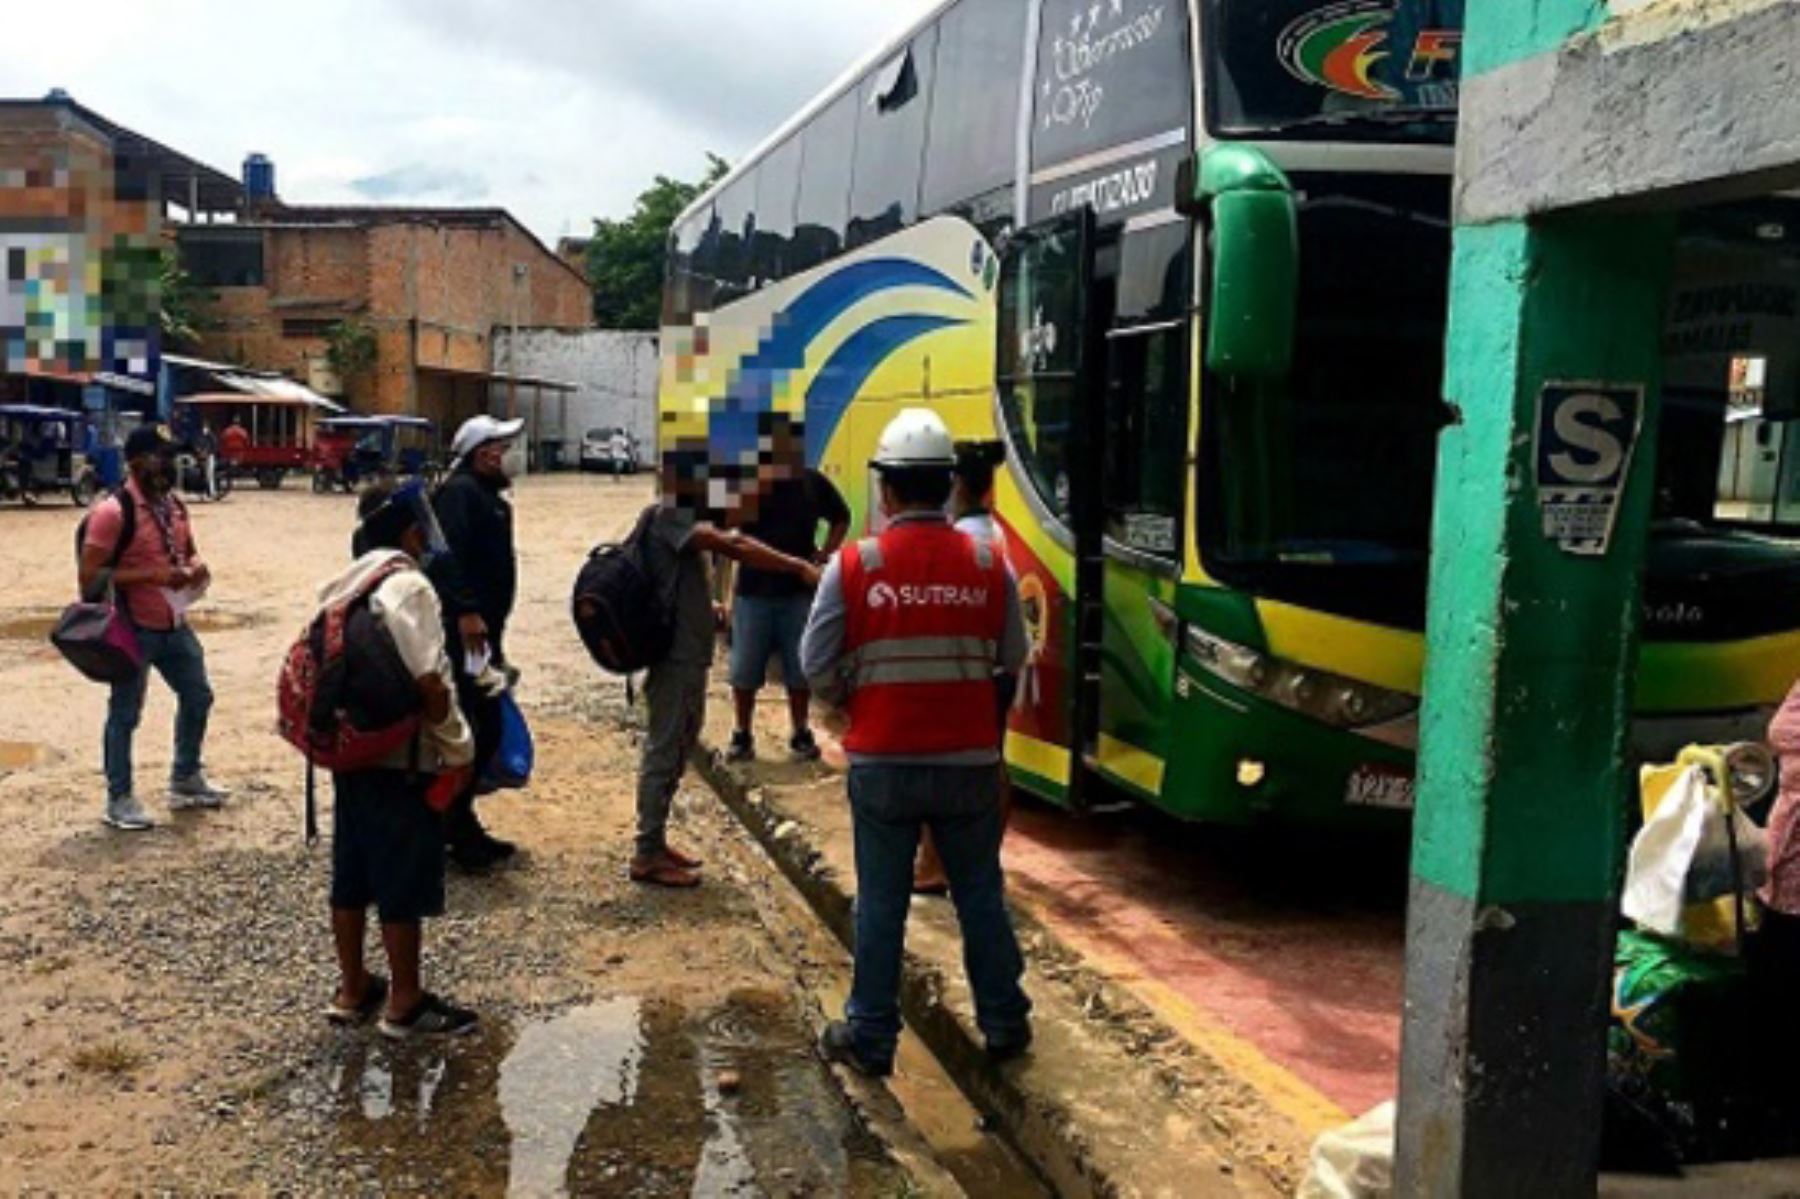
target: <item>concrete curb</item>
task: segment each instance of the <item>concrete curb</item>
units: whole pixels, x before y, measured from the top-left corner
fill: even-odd
[[[1282,1181],[1255,1169],[1238,1175],[1217,1143],[1207,1144],[1215,1161],[1193,1160],[1180,1167],[1186,1175],[1172,1186],[1166,1176],[1148,1183],[1138,1175],[1162,1176],[1169,1162],[1149,1163],[1101,1144],[1092,1127],[1058,1097],[1030,1088],[1017,1067],[997,1067],[987,1059],[979,1032],[946,999],[960,980],[947,980],[942,968],[909,950],[902,985],[901,1006],[908,1028],[921,1039],[956,1084],[995,1122],[1013,1145],[1058,1195],[1107,1197],[1149,1194],[1210,1195],[1269,1193]],[[692,760],[701,776],[763,848],[833,936],[848,949],[853,941],[852,894],[800,826],[761,794],[764,788],[741,779],[703,740]],[[1074,956],[1027,914],[1014,912],[1023,939],[1052,946],[1053,955]]]

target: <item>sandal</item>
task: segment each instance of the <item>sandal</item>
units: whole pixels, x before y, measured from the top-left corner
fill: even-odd
[[[366,977],[365,987],[361,1000],[353,1007],[342,1007],[335,999],[325,1010],[324,1015],[329,1022],[343,1026],[362,1025],[373,1019],[384,1007],[389,988],[388,980],[379,974],[369,973]]]
[[[389,1039],[402,1040],[425,1035],[454,1036],[472,1034],[479,1029],[479,1017],[474,1011],[453,1006],[434,994],[426,992],[407,1016],[396,1018],[384,1015],[378,1026],[379,1032]]]
[[[646,860],[633,860],[628,874],[632,882],[678,889],[694,888],[700,885],[701,878],[695,871],[680,865],[672,858],[665,854]]]

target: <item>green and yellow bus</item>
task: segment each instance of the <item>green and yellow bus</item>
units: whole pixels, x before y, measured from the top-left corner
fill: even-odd
[[[1008,766],[1023,787],[1072,807],[1120,790],[1183,818],[1225,822],[1382,820],[1411,805],[1437,433],[1449,416],[1441,394],[1450,253],[1450,194],[1462,0],[953,0],[862,62],[778,130],[679,218],[670,238],[663,336],[662,437],[708,437],[769,411],[803,416],[809,455],[847,494],[860,527],[877,527],[866,466],[876,436],[900,406],[930,404],[963,436],[1002,438],[1009,454],[996,499],[1033,632],[1033,657],[1005,740]],[[1687,366],[1658,465],[1661,511],[1648,581],[1637,722],[1645,750],[1753,735],[1800,669],[1800,564],[1780,525],[1736,522],[1715,502],[1734,360],[1753,349],[1726,335],[1672,340]]]

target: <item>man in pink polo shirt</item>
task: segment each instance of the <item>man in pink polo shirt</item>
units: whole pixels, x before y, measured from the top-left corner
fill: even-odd
[[[144,667],[134,679],[112,685],[103,745],[108,795],[103,821],[118,830],[141,831],[154,825],[133,792],[132,741],[142,712],[150,669],[155,668],[178,697],[170,791],[170,810],[220,807],[227,793],[209,783],[202,768],[201,755],[213,697],[199,640],[185,618],[185,610],[210,585],[210,571],[198,554],[185,506],[174,495],[176,446],[162,426],[146,425],[133,430],[124,446],[129,478],[120,492],[97,505],[88,520],[80,561],[80,582],[84,595],[106,590],[105,574],[135,628],[144,657]],[[122,538],[130,535],[122,553],[117,553]]]

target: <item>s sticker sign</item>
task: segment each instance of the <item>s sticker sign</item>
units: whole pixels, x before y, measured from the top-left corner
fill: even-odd
[[[1597,556],[1607,553],[1615,524],[1619,498],[1627,482],[1643,419],[1643,387],[1634,385],[1546,382],[1541,390],[1536,424],[1535,477],[1545,536],[1569,554]]]

